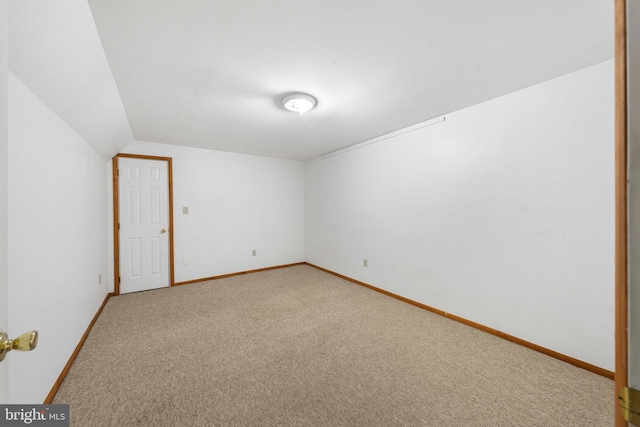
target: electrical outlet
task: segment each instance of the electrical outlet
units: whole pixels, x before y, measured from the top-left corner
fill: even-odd
[[[103,275],[99,274],[98,279],[98,283],[101,284],[102,282],[102,276]]]
[[[253,249],[255,250],[252,250],[252,256],[256,256],[257,254],[257,250]]]
[[[189,208],[188,206],[185,206],[181,209],[183,209],[183,214],[189,214]]]
[[[188,257],[184,257],[183,259],[183,263],[184,265],[188,265],[189,264],[189,260]]]
[[[368,267],[368,260],[366,259],[363,260],[363,265],[364,267]]]

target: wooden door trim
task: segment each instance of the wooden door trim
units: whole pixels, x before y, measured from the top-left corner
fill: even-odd
[[[174,273],[174,259],[173,208],[173,189],[172,166],[172,157],[166,157],[121,153],[112,158],[113,202],[113,222],[114,244],[114,295],[120,295],[120,274],[119,251],[119,232],[118,228],[119,220],[119,190],[118,167],[118,158],[131,158],[153,160],[166,161],[168,166],[168,190],[169,246],[169,276],[170,286],[175,286]]]
[[[624,427],[628,425],[618,407],[618,395],[621,389],[627,386],[627,380],[628,338],[627,334],[628,298],[628,258],[627,247],[628,243],[627,190],[627,60],[626,0],[615,0],[615,201],[615,314],[615,352],[616,356],[615,371],[615,405],[616,427]]]

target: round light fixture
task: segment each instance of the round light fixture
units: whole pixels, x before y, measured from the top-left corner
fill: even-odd
[[[309,111],[314,108],[317,104],[316,98],[308,94],[302,93],[293,93],[286,96],[282,98],[282,103],[285,108],[290,111],[299,113],[301,115]]]

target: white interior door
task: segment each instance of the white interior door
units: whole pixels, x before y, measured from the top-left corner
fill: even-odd
[[[6,162],[6,157],[0,156],[0,331],[8,332],[8,274],[7,217],[7,197]],[[4,404],[9,402],[8,393],[8,361],[6,358],[0,365],[0,404]],[[6,144],[2,146],[6,141],[0,140],[0,153],[6,153]]]
[[[8,360],[5,359],[0,365],[0,404],[8,403]],[[7,307],[8,305],[6,296],[7,294],[6,281],[0,280],[0,295],[4,297],[0,299],[0,331],[7,331]]]
[[[8,32],[8,1],[0,0],[0,331],[7,331],[8,324],[8,243],[7,245],[8,229],[8,139]],[[8,403],[8,360],[0,363],[0,404]]]
[[[123,157],[118,157],[119,188],[119,216],[120,292],[127,293],[159,288],[169,286],[169,205],[168,162],[163,160],[154,160]]]

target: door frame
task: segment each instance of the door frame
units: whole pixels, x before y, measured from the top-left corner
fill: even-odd
[[[615,352],[616,356],[615,367],[615,427],[624,427],[628,425],[618,405],[618,396],[622,388],[627,386],[628,382],[628,247],[628,220],[627,169],[628,165],[627,152],[627,51],[627,25],[626,0],[615,0]]]
[[[114,295],[120,295],[120,275],[119,216],[119,186],[118,163],[118,158],[131,158],[149,160],[167,161],[168,169],[168,205],[169,231],[168,235],[169,243],[169,282],[170,287],[175,286],[174,273],[173,214],[173,189],[172,166],[172,157],[166,157],[120,153],[112,158],[113,202],[113,217],[114,251]]]

